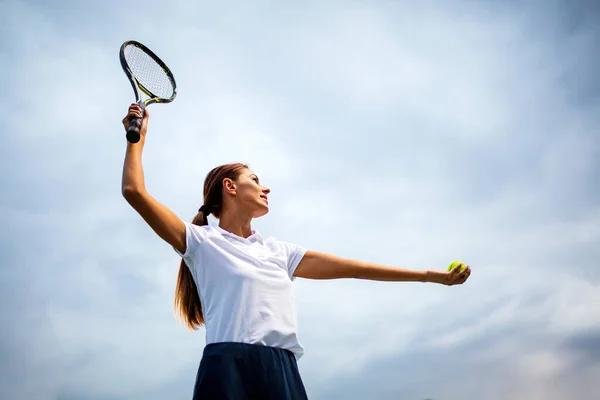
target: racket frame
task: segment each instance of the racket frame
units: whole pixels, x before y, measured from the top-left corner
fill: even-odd
[[[158,103],[169,103],[173,101],[177,94],[177,86],[173,75],[168,66],[152,51],[140,42],[133,40],[128,40],[123,43],[120,48],[119,55],[121,66],[132,86],[135,96],[135,101],[142,109],[142,116],[146,107],[151,104]],[[132,45],[137,47],[153,59],[164,71],[173,86],[173,94],[168,98],[162,98],[155,95],[137,80],[130,68],[125,57],[125,49]],[[141,120],[132,116],[126,137],[128,141],[132,143],[137,143],[140,139],[140,135],[139,130],[141,126]],[[149,97],[142,101],[142,93]]]

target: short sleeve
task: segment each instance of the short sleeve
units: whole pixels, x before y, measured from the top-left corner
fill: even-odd
[[[175,248],[173,247],[176,253],[186,261],[191,259],[196,252],[199,245],[203,242],[207,235],[206,230],[202,227],[188,222],[184,222],[186,230],[186,250],[184,254],[183,254]]]
[[[288,275],[293,281],[295,278],[293,275],[300,262],[304,256],[306,254],[307,250],[300,246],[296,244],[282,241],[278,241],[283,250],[286,256]]]

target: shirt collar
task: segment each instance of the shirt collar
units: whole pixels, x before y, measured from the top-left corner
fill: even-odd
[[[250,237],[245,238],[237,235],[226,230],[216,224],[212,226],[223,235],[229,237],[242,241],[254,242],[257,241],[262,241],[262,237],[258,231],[252,229]]]

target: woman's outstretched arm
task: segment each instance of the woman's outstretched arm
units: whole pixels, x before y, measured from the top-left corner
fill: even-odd
[[[145,142],[149,113],[145,110],[140,131],[140,141],[134,144],[127,142],[127,146],[122,177],[122,194],[127,201],[140,215],[153,230],[164,240],[183,254],[186,249],[186,230],[184,222],[165,206],[152,197],[146,190],[142,162],[142,153]],[[132,104],[129,108],[127,116],[123,120],[123,124],[127,132],[131,116],[142,118],[141,108],[136,104]]]
[[[471,271],[469,265],[460,271],[463,264],[456,266],[451,272],[441,271],[423,271],[399,268],[343,258],[319,252],[307,251],[305,255],[294,272],[294,276],[309,279],[333,279],[348,278],[383,281],[405,281],[437,283],[447,285],[455,285],[464,283],[468,278]]]

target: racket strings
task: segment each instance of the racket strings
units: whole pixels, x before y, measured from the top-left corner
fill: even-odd
[[[168,75],[161,65],[159,64],[150,56],[144,51],[138,47],[131,45],[126,47],[124,53],[126,61],[137,81],[156,97],[167,99],[171,97],[174,93],[174,87],[172,82]]]

